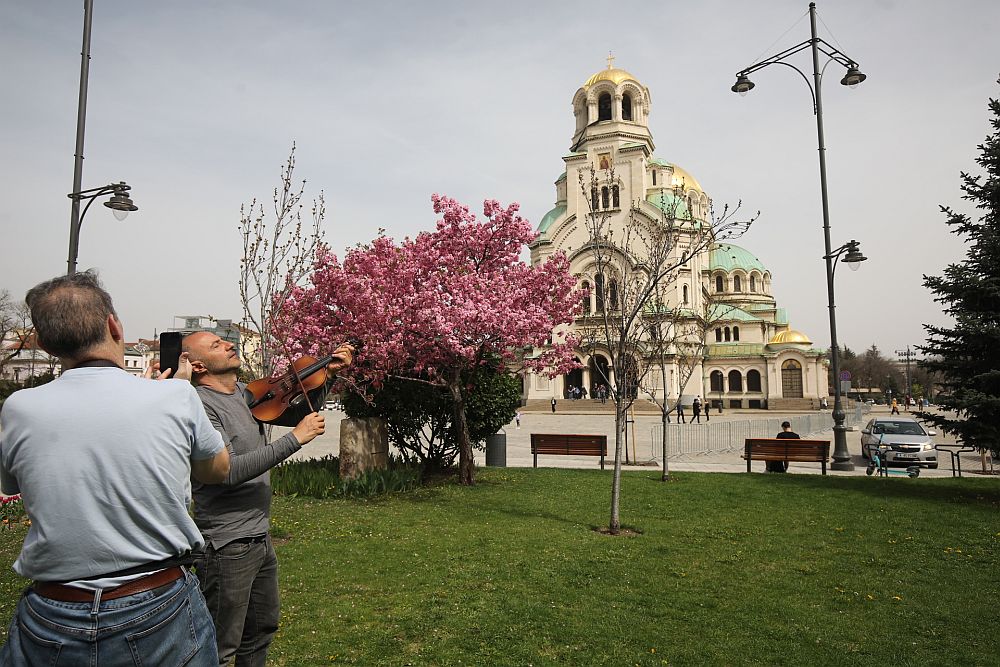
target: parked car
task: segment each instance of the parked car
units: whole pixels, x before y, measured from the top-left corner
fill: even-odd
[[[915,418],[892,416],[871,419],[862,430],[861,445],[862,457],[868,460],[871,456],[870,449],[876,446],[882,446],[884,451],[883,459],[886,465],[924,465],[930,468],[938,468],[937,451],[934,447],[933,437],[937,434],[932,430],[927,430]]]

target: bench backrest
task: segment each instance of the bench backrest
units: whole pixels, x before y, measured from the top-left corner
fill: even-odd
[[[828,458],[829,454],[830,442],[825,440],[761,438],[746,438],[745,443],[745,451],[749,453],[764,455],[773,454],[782,454],[789,452],[813,453]]]
[[[607,435],[601,435],[559,434],[531,433],[531,454],[557,454],[607,456]]]

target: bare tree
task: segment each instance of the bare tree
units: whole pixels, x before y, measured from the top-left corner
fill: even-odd
[[[265,213],[264,205],[255,198],[248,204],[241,206],[240,230],[244,248],[241,261],[239,286],[244,315],[244,325],[258,337],[255,345],[245,352],[245,361],[255,378],[273,375],[276,354],[283,354],[274,326],[292,289],[301,283],[312,267],[317,252],[323,244],[322,224],[325,216],[325,204],[323,191],[312,201],[311,224],[303,221],[303,197],[306,181],[293,182],[296,146],[293,142],[289,157],[281,169],[280,184],[273,192],[273,222]]]
[[[34,329],[31,319],[30,310],[24,301],[17,302],[12,299],[8,290],[1,290],[0,295],[0,340],[3,344],[0,350],[0,378],[4,377],[4,368],[13,360],[20,357],[27,349],[31,355],[29,363],[29,376],[33,376],[36,357],[38,353],[37,344],[34,334]],[[55,358],[45,353],[50,372],[54,370]]]
[[[644,206],[642,201],[631,202],[627,216],[619,223],[616,218],[618,187],[613,167],[605,171],[606,180],[601,179],[592,165],[589,180],[580,174],[580,188],[589,210],[585,222],[588,235],[587,251],[594,267],[595,312],[585,315],[578,330],[584,350],[592,353],[599,350],[610,357],[609,373],[604,378],[615,406],[615,451],[609,532],[616,535],[620,530],[619,500],[624,428],[628,410],[635,400],[647,374],[656,365],[650,357],[655,350],[661,350],[661,373],[671,357],[688,366],[687,377],[703,355],[704,331],[699,335],[698,315],[685,308],[683,291],[679,300],[676,293],[680,275],[691,272],[692,259],[711,249],[715,242],[738,237],[747,230],[755,217],[743,222],[733,219],[740,206],[730,211],[727,205],[718,219],[710,208],[707,221],[694,215],[692,202],[683,196],[683,183],[670,194],[664,192],[659,206]],[[700,276],[691,282],[700,286]],[[664,396],[661,409],[667,410]]]
[[[647,308],[646,321],[646,360],[650,370],[656,370],[650,383],[648,374],[641,386],[642,393],[660,410],[661,426],[662,481],[669,481],[669,472],[666,425],[670,422],[670,413],[676,405],[670,405],[670,387],[673,383],[667,369],[675,371],[679,400],[693,373],[703,362],[706,356],[708,332],[729,315],[735,308],[717,300],[711,291],[701,286],[695,287],[700,293],[700,300],[697,304],[691,295],[686,301],[682,290],[680,295],[668,279],[655,287],[654,307]],[[710,419],[707,398],[704,402],[706,420]]]

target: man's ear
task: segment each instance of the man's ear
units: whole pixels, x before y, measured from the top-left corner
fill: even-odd
[[[114,314],[109,314],[107,323],[110,335],[115,342],[121,342],[124,338],[124,327]]]
[[[190,360],[191,365],[193,374],[200,373],[204,373],[207,369],[203,362],[199,360]]]

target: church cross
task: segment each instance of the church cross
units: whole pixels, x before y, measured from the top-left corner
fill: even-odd
[[[613,62],[615,58],[609,50],[608,58],[607,56],[608,66],[608,70],[613,69]]]

